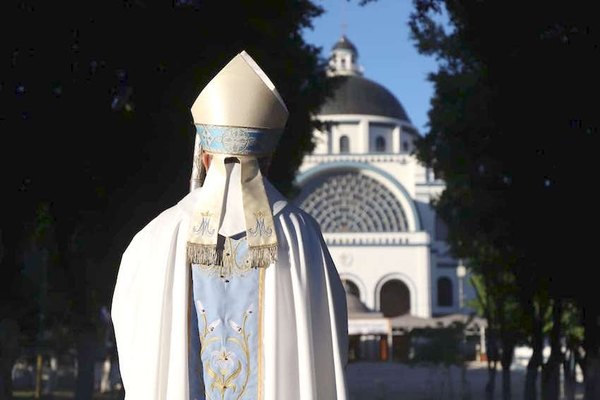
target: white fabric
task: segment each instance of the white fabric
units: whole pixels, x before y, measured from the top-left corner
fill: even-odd
[[[263,179],[256,156],[233,156],[239,161],[241,173],[234,176],[242,182],[227,190],[231,177],[230,169],[226,167],[225,159],[231,155],[221,154],[213,154],[203,189],[196,198],[188,243],[188,258],[193,264],[216,265],[222,265],[222,256],[217,249],[218,236],[225,212],[227,192],[237,198],[233,192],[242,194],[242,199],[240,203],[245,223],[246,236],[249,247],[248,259],[251,265],[257,267],[267,267],[276,260],[277,252],[277,237],[273,224],[272,213],[263,183]]]
[[[191,113],[196,124],[272,129],[282,129],[287,121],[289,112],[282,98],[269,78],[247,52],[242,51],[230,60],[211,80],[202,90],[191,107]]]
[[[227,175],[227,179],[225,195],[225,205],[219,233],[224,236],[232,236],[246,230],[245,215],[242,199],[241,180],[241,163],[232,163],[225,164]]]
[[[264,291],[264,330],[263,345],[264,361],[263,400],[347,400],[345,369],[348,348],[346,299],[343,286],[315,221],[307,214],[290,204],[265,180],[264,184],[274,216],[274,224],[279,239],[278,262],[266,269]],[[187,356],[188,348],[187,325],[190,276],[186,258],[186,243],[193,203],[203,188],[198,188],[184,198],[175,206],[163,212],[137,234],[124,253],[118,275],[112,303],[112,315],[126,400],[188,400],[188,385]],[[237,214],[234,206],[230,212]]]

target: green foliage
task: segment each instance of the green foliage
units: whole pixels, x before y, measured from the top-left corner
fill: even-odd
[[[61,277],[49,287],[49,294],[63,291],[72,307],[67,315],[80,326],[97,319],[98,305],[109,304],[121,254],[135,233],[164,209],[172,206],[188,192],[195,131],[189,108],[205,84],[236,54],[244,49],[256,59],[276,85],[291,113],[270,171],[270,179],[285,193],[291,193],[293,178],[304,154],[312,150],[312,116],[329,90],[320,49],[304,42],[301,34],[323,10],[309,0],[227,1],[127,1],[113,0],[89,3],[26,0],[1,3],[0,14],[12,22],[0,26],[2,64],[0,68],[0,131],[10,136],[11,146],[3,146],[0,167],[5,193],[0,219],[2,246],[2,302],[19,297],[11,283],[19,278],[20,264],[32,234],[38,236],[52,224],[57,255],[50,265],[49,275]]]
[[[596,97],[600,83],[599,69],[600,27],[590,4],[529,2],[517,5],[505,2],[450,0],[414,0],[415,10],[409,23],[419,52],[436,57],[441,67],[428,77],[435,86],[429,113],[429,129],[417,145],[416,156],[446,182],[446,188],[432,205],[448,226],[451,253],[469,261],[478,295],[478,309],[489,321],[488,333],[498,334],[509,350],[515,342],[524,341],[541,346],[542,335],[551,329],[550,306],[558,299],[572,301],[571,309],[563,314],[567,324],[562,332],[574,349],[581,341],[581,323],[574,318],[583,307],[596,307],[595,283],[586,277],[590,259],[594,258],[593,235],[575,233],[584,231],[585,221],[597,220],[598,210],[591,197],[576,194],[594,180],[591,170],[599,140],[600,118],[591,99]],[[451,27],[447,30],[435,20],[442,11],[448,15]],[[593,325],[586,333],[590,343],[597,343],[598,331]],[[591,344],[589,350],[597,353],[597,346]],[[503,365],[510,361],[503,356]]]
[[[414,354],[408,362],[418,364],[423,363],[447,366],[460,364],[464,361],[463,350],[461,346],[465,325],[460,323],[455,323],[447,327],[422,328],[414,329],[410,332],[411,343],[413,347]]]
[[[476,264],[487,266],[499,262],[514,268],[519,279],[524,278],[528,285],[549,274],[555,278],[552,290],[568,296],[582,296],[581,285],[588,287],[571,268],[565,275],[563,264],[575,268],[585,265],[584,250],[573,251],[579,239],[558,232],[576,232],[587,213],[596,214],[594,205],[573,195],[590,177],[588,165],[598,142],[599,117],[587,99],[596,96],[600,59],[597,55],[600,33],[597,21],[591,19],[587,6],[566,4],[544,5],[543,10],[533,4],[521,5],[517,11],[506,2],[480,2],[449,0],[416,0],[410,24],[416,45],[422,53],[434,56],[440,61],[440,69],[430,75],[435,91],[431,102],[429,130],[418,145],[417,156],[447,183],[447,188],[435,204],[436,209],[449,226],[449,238],[454,254],[473,258]],[[434,18],[444,10],[450,19],[451,29],[445,30]]]

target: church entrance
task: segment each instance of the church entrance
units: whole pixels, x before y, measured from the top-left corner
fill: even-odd
[[[380,309],[385,317],[393,317],[409,313],[411,305],[410,302],[410,291],[406,284],[400,280],[396,279],[388,280],[381,288],[380,295]]]

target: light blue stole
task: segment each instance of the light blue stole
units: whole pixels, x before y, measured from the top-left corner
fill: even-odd
[[[190,400],[254,400],[258,399],[260,367],[260,303],[260,271],[247,263],[248,245],[243,232],[237,239],[219,236],[218,247],[223,246],[223,265],[208,266],[192,264],[192,296],[190,322],[189,381],[190,383]]]

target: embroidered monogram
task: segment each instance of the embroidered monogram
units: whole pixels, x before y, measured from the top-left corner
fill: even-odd
[[[208,213],[202,213],[202,218],[199,224],[194,226],[192,229],[194,233],[198,234],[201,236],[209,236],[214,234],[215,230],[215,228],[211,228],[210,223],[211,225],[212,214]]]
[[[271,227],[267,227],[264,215],[262,211],[257,211],[259,212],[255,213],[256,223],[255,227],[248,230],[249,234],[253,236],[264,236],[268,237],[271,236],[273,231]]]

